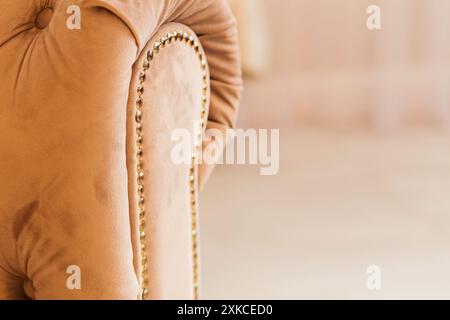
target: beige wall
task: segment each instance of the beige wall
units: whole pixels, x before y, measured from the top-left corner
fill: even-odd
[[[266,0],[262,1],[242,0],[234,3],[240,24],[243,47],[244,64],[249,75],[244,103],[243,123],[249,125],[253,123],[262,125],[274,121],[283,124],[287,122],[350,125],[370,124],[379,127],[393,127],[405,123],[430,123],[448,126],[450,119],[448,110],[449,100],[446,92],[449,78],[450,38],[449,33],[450,5],[447,1],[435,0],[374,0]],[[366,27],[366,9],[371,3],[382,7],[382,31],[369,31]],[[258,67],[264,72],[254,72]]]

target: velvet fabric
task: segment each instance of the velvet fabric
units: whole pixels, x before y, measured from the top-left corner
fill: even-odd
[[[134,115],[137,80],[145,53],[160,35],[180,29],[197,34],[208,59],[210,74],[210,110],[207,127],[224,129],[234,126],[241,85],[235,22],[225,0],[1,0],[0,5],[0,299],[137,299],[139,294],[140,269],[137,227]],[[192,129],[192,122],[198,117],[201,88],[200,68],[192,49],[180,43],[165,49],[154,62],[148,73],[144,96],[144,151],[148,221],[148,259],[151,298],[192,298],[192,262],[187,165],[175,165],[169,160],[171,130],[182,127]],[[66,27],[68,16],[67,7],[75,4],[81,8],[81,30],[71,30]],[[72,290],[67,287],[68,266],[80,266],[81,288]],[[201,186],[211,171],[211,167],[200,165]]]

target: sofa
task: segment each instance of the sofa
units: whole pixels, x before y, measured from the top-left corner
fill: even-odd
[[[211,141],[204,134],[209,129],[225,130],[235,126],[242,85],[235,19],[226,0],[1,0],[0,5],[0,299],[199,299],[201,285],[198,195],[213,169],[213,164],[202,164],[197,161],[198,156]],[[182,128],[192,134],[191,161],[181,164],[172,162],[173,131]]]

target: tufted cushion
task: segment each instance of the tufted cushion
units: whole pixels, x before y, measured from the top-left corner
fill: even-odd
[[[234,124],[241,83],[234,21],[224,0],[185,1],[153,0],[132,1],[70,0],[3,0],[0,4],[0,132],[0,298],[88,298],[129,299],[139,297],[142,268],[138,227],[135,128],[134,118],[137,81],[145,54],[158,38],[173,28],[196,33],[203,45],[210,68],[211,104],[207,127],[216,127],[224,130]],[[154,63],[144,95],[145,148],[144,153],[148,222],[146,226],[150,298],[193,298],[192,250],[190,222],[189,166],[173,166],[167,158],[170,149],[168,137],[174,128],[187,127],[197,118],[201,91],[201,72],[191,48],[178,44],[166,49]],[[66,287],[68,265],[79,265],[82,272],[82,290],[70,290]],[[81,8],[81,29],[67,29],[68,7],[75,4]],[[210,170],[209,166],[201,166],[202,185]]]

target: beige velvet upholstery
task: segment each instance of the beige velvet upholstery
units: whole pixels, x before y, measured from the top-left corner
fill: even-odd
[[[220,0],[103,0],[1,0],[0,5],[0,145],[0,299],[135,299],[141,297],[141,260],[138,228],[135,108],[140,70],[148,50],[165,33],[181,30],[198,36],[209,64],[210,90],[207,94],[210,105],[207,127],[224,129],[234,126],[241,84],[235,24],[226,1]],[[189,181],[189,165],[175,165],[170,160],[172,129],[179,128],[193,129],[193,122],[199,118],[202,92],[202,77],[198,59],[191,47],[179,42],[166,47],[152,62],[145,81],[143,122],[144,170],[145,175],[146,247],[149,299],[194,298]],[[68,6],[74,4],[81,8],[81,30],[70,30],[66,27]],[[69,289],[67,268],[74,265],[81,269],[81,289]],[[210,166],[200,166],[199,184],[203,185],[211,170]]]

